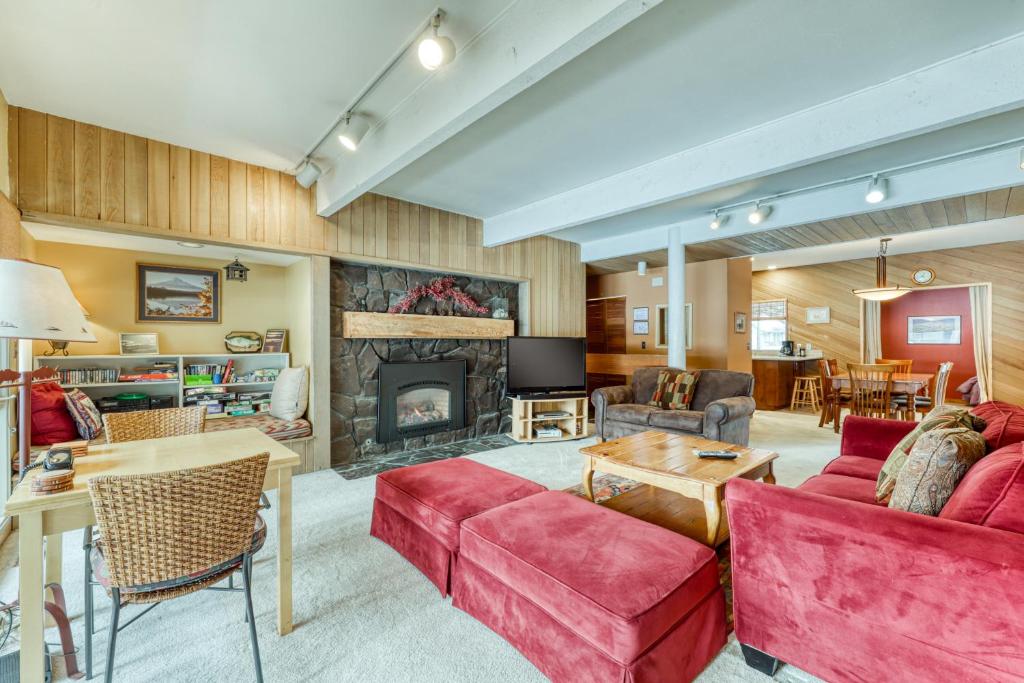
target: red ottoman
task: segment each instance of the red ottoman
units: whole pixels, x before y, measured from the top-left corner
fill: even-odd
[[[461,523],[468,518],[496,507],[547,490],[542,485],[462,457],[390,470],[377,477],[371,534],[390,545],[428,577],[444,595],[448,595],[451,575],[459,549]]]
[[[692,680],[726,643],[724,594],[719,584],[716,556],[709,548],[675,533],[562,492],[549,491],[492,510],[467,520],[462,526],[459,562],[453,585],[453,603],[512,643],[552,681],[593,681],[633,683]]]

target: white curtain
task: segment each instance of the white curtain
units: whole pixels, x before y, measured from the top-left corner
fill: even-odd
[[[863,363],[874,363],[876,358],[882,357],[881,340],[881,302],[861,299],[861,359]]]
[[[990,287],[986,285],[971,285],[969,289],[969,294],[973,328],[974,332],[974,354],[981,402],[992,400],[991,373],[992,339],[990,293]]]

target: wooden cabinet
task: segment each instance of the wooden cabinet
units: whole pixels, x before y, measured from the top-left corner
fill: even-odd
[[[752,360],[752,369],[755,380],[754,397],[757,408],[763,410],[777,410],[789,407],[796,376],[817,374],[817,361],[813,359],[807,360],[790,360],[758,359]]]
[[[626,297],[614,297],[610,298],[588,300],[586,308],[587,340],[587,347],[588,353],[625,353],[626,349]]]
[[[588,435],[587,416],[587,399],[578,397],[565,399],[512,399],[512,429],[510,435],[516,442],[527,443],[550,441],[564,441],[584,438]],[[538,436],[534,431],[539,426],[557,427],[561,435],[546,437]]]

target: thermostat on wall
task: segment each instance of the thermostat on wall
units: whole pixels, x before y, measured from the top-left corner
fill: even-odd
[[[660,276],[651,278],[651,287],[660,287],[664,285],[664,278]]]

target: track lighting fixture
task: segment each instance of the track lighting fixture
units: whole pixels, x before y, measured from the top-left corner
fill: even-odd
[[[887,180],[874,175],[869,182],[868,189],[865,195],[865,201],[872,204],[876,204],[881,202],[887,198]]]
[[[1024,170],[1024,148],[1021,148],[1020,153],[1019,162],[1019,166],[1021,170]]]
[[[644,260],[640,260],[637,265],[637,274],[640,276],[645,276],[647,272],[647,262]]]
[[[717,208],[714,212],[714,216],[709,225],[711,230],[717,230],[728,221],[728,216],[720,216],[720,212]]]
[[[345,114],[344,124],[338,135],[339,142],[347,149],[354,152],[358,149],[359,144],[369,129],[369,123],[365,117],[359,116],[350,111]]]
[[[443,13],[439,11],[433,17],[431,22],[432,30],[432,35],[421,40],[418,47],[418,57],[422,66],[429,71],[434,71],[454,60],[455,54],[455,47],[453,42],[449,37],[439,36],[438,32],[441,22]]]
[[[752,225],[759,225],[771,214],[771,205],[766,205],[762,206],[760,201],[756,203],[754,208],[748,215],[748,222]]]
[[[320,167],[311,160],[306,159],[295,174],[296,181],[302,188],[309,188],[322,174]]]

